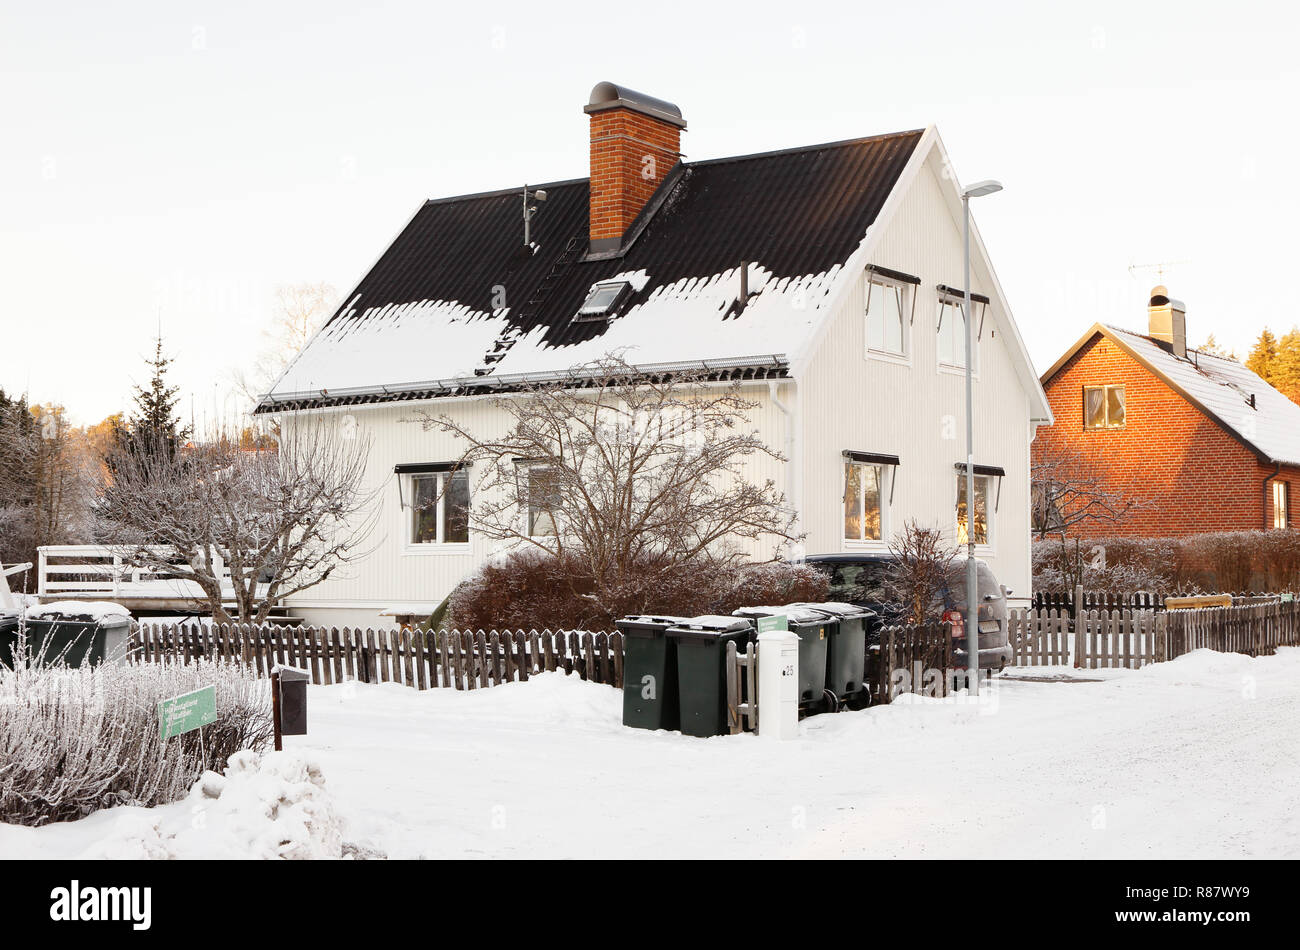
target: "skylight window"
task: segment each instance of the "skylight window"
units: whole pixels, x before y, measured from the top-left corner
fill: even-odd
[[[605,319],[616,314],[618,308],[630,293],[631,285],[626,281],[615,281],[596,284],[576,314],[575,321],[583,321]]]

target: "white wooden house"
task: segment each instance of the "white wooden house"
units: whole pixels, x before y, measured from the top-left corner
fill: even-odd
[[[959,470],[965,461],[961,201],[939,133],[928,129],[724,159],[684,163],[680,158],[681,113],[676,106],[603,82],[591,95],[591,177],[426,202],[264,399],[258,410],[293,421],[329,414],[373,439],[370,470],[380,510],[376,552],[289,602],[294,612],[322,624],[376,624],[384,616],[428,613],[493,551],[460,511],[473,480],[449,472],[461,446],[415,423],[417,409],[445,413],[486,434],[506,424],[486,398],[616,352],[643,369],[706,368],[720,378],[740,380],[758,406],[752,422],[789,463],[753,462],[752,478],[774,478],[798,511],[807,554],[882,549],[907,519],[940,527],[958,541]],[[1017,600],[1030,595],[1029,459],[1036,426],[1052,422],[1050,409],[977,230],[973,230],[976,452],[980,552]],[[449,487],[432,514],[411,506]]]

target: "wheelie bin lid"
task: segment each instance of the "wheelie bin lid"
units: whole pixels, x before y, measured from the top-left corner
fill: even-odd
[[[802,602],[790,606],[810,608],[834,619],[843,620],[859,619],[877,616],[875,612],[866,607],[840,602]]]
[[[665,635],[674,639],[701,642],[711,642],[721,639],[732,638],[739,634],[751,635],[754,631],[754,626],[747,620],[733,616],[704,615],[683,620],[666,631]]]
[[[794,626],[800,626],[824,623],[828,615],[805,604],[792,604],[785,606],[765,606],[741,608],[733,612],[733,616],[752,617],[762,617],[780,615],[786,616],[789,623]]]
[[[671,616],[647,615],[629,615],[615,622],[617,630],[627,636],[646,638],[652,638],[660,636],[670,627],[687,622],[687,618]]]

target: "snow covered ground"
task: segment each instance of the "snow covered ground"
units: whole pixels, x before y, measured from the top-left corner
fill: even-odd
[[[1030,857],[1139,858],[1300,857],[1300,649],[1284,649],[1275,657],[1254,659],[1202,651],[1139,671],[1039,668],[1010,671],[982,704],[905,697],[893,706],[804,720],[798,741],[782,743],[751,736],[699,739],[622,728],[618,692],[558,675],[469,693],[350,684],[309,690],[309,736],[286,739],[287,762],[269,762],[275,779],[300,791],[286,797],[293,847],[315,853],[344,846],[394,857]],[[266,810],[285,785],[259,797],[249,785],[206,817],[203,834],[192,831],[201,794],[161,810],[115,809],[76,823],[35,830],[0,826],[0,854],[19,858],[147,854],[151,847],[183,857],[273,853],[276,833],[252,823],[239,807]],[[323,795],[306,787],[296,750],[317,762],[326,782]],[[321,816],[315,835],[302,831],[303,807]],[[1088,679],[1084,682],[1036,682],[1025,677]]]

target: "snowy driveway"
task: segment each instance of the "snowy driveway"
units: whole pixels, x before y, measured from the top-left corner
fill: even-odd
[[[471,693],[365,686],[312,688],[310,737],[287,740],[316,750],[331,792],[350,823],[348,838],[396,857],[1095,857],[1099,858],[1300,857],[1300,649],[1285,649],[1276,657],[1253,659],[1204,651],[1144,670],[1086,672],[1103,682],[1051,683],[1002,680],[991,705],[980,707],[907,698],[891,707],[805,720],[799,741],[780,743],[749,736],[703,740],[621,728],[618,692],[557,675]],[[1012,676],[1072,671],[1021,670]]]

